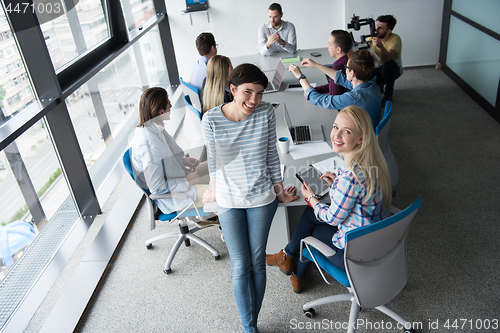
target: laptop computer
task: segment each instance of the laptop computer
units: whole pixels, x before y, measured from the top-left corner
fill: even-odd
[[[284,105],[284,115],[285,123],[289,131],[290,136],[294,144],[299,144],[313,142],[323,142],[324,138],[321,124],[314,124],[298,126],[293,126],[290,119],[287,109],[286,104],[282,104]]]
[[[192,12],[206,10],[208,9],[208,0],[186,0],[186,10],[185,8],[184,12]]]
[[[265,88],[264,93],[268,93],[275,92],[279,91],[284,75],[286,69],[285,66],[281,60],[280,61],[279,59],[277,68],[274,73],[273,79],[268,82],[268,86]]]

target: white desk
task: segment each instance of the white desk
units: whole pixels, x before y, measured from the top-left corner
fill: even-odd
[[[268,56],[262,56],[258,53],[250,55],[233,57],[230,58],[233,68],[240,64],[245,63],[250,63],[256,65],[263,71],[275,70],[277,67],[277,61],[282,58],[300,57],[302,61],[302,59],[307,58],[312,58],[317,62],[324,65],[333,64],[334,59],[330,57],[327,48],[323,48],[301,50],[297,50],[296,54],[292,54],[285,52],[273,53]],[[311,56],[310,52],[317,52],[322,55],[318,57]],[[288,68],[287,64],[284,65]]]
[[[331,148],[330,132],[337,114],[336,110],[325,109],[314,105],[305,99],[303,92],[284,92],[286,86],[290,83],[297,83],[298,81],[293,74],[288,71],[288,64],[284,64],[287,68],[281,88],[278,92],[265,94],[262,100],[280,105],[275,109],[277,124],[277,136],[289,136],[284,121],[283,104],[286,103],[291,120],[294,125],[312,124],[316,123],[321,124],[326,141]],[[300,192],[300,183],[295,176],[295,172],[314,163],[337,155],[333,152],[295,161],[289,153],[283,154],[279,153],[280,163],[285,165],[283,180],[284,187],[295,185],[299,190],[300,199],[290,203],[280,203],[271,227],[267,248],[268,254],[279,252],[289,241],[291,233],[301,216],[306,204]],[[276,69],[278,61],[283,57],[300,56],[301,59],[310,57],[322,64],[332,64],[334,59],[330,57],[326,48],[319,49],[300,50],[294,55],[286,53],[277,53],[270,56],[264,57],[259,54],[241,57],[230,58],[234,67],[242,63],[252,63],[258,66],[264,71]],[[302,72],[308,77],[309,81],[315,83],[319,86],[327,83],[325,75],[317,69],[302,68]],[[309,53],[316,51],[323,54],[319,57],[311,57]],[[328,195],[322,200],[329,200]]]

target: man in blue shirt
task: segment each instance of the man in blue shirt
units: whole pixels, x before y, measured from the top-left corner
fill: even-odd
[[[315,105],[325,108],[341,110],[345,107],[352,105],[358,106],[366,110],[371,118],[374,131],[380,122],[381,112],[380,99],[381,101],[380,89],[375,82],[369,81],[375,66],[373,56],[366,50],[348,51],[348,61],[345,67],[345,73],[333,69],[316,63],[311,59],[304,59],[301,64],[303,67],[317,68],[334,80],[335,84],[340,85],[350,90],[341,95],[330,95],[326,96],[317,92],[310,84],[307,79],[298,66],[291,64],[289,69],[299,81],[304,90],[306,99]]]
[[[207,32],[203,32],[197,37],[196,42],[196,46],[200,56],[197,60],[193,65],[191,72],[190,79],[190,84],[197,88],[197,89],[201,91],[203,81],[207,75],[207,64],[209,60],[212,56],[217,55],[217,45],[214,37],[211,33]]]

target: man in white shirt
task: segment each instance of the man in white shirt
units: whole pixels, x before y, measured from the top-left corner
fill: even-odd
[[[259,27],[258,34],[259,51],[261,55],[265,56],[275,52],[280,52],[285,51],[292,54],[296,52],[297,47],[295,27],[291,22],[285,21],[282,20],[283,13],[282,12],[282,7],[276,3],[270,5],[268,12],[269,18],[269,22],[266,23]]]
[[[197,37],[196,42],[196,46],[200,56],[197,60],[193,65],[191,72],[190,79],[190,84],[197,88],[200,92],[201,90],[203,81],[207,75],[207,64],[209,60],[212,56],[217,55],[217,45],[214,38],[213,34],[207,32],[203,32]]]

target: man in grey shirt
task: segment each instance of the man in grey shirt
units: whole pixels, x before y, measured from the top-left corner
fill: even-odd
[[[292,23],[281,19],[283,15],[281,5],[274,3],[270,5],[268,12],[269,18],[269,22],[266,23],[259,27],[258,33],[259,51],[261,55],[265,56],[275,52],[280,52],[285,51],[292,54],[296,52],[297,47],[295,27]]]

